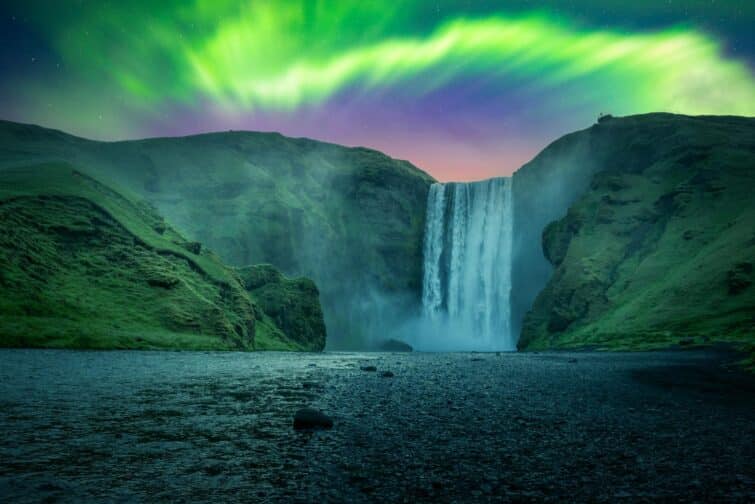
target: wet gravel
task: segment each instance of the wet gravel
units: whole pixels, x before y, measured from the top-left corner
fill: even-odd
[[[632,354],[569,353],[535,354],[437,354],[122,352],[1,350],[0,359],[0,501],[131,502],[187,501],[248,502],[450,502],[642,500],[755,501],[755,387],[752,377],[721,366],[724,355],[694,351]],[[293,430],[293,416],[302,406],[319,409],[334,419],[333,429],[313,431]],[[377,372],[361,370],[373,365]]]

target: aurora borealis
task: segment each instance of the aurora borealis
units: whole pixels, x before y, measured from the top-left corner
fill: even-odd
[[[3,46],[0,62],[0,118],[50,126],[86,137],[108,140],[186,134],[233,129],[268,130],[351,145],[365,145],[411,161],[441,180],[467,180],[511,173],[558,135],[589,126],[601,111],[619,115],[659,111],[693,114],[755,115],[755,80],[750,26],[755,10],[750,2],[637,2],[626,8],[618,2],[577,1],[564,8],[564,2],[512,2],[266,1],[237,2],[209,0],[153,2],[132,0],[117,2],[12,2],[2,9]]]

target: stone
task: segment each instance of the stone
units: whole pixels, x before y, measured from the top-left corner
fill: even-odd
[[[412,352],[414,347],[402,341],[395,339],[389,339],[380,344],[378,348],[382,351],[389,352]]]
[[[374,366],[370,365],[366,366],[362,366],[360,369],[363,371],[370,372],[376,372],[377,370],[378,369]]]
[[[394,373],[390,371],[384,371],[381,373],[381,377],[390,378],[394,377]]]
[[[329,429],[333,427],[333,421],[331,418],[320,411],[312,408],[302,408],[296,412],[293,422],[293,426],[295,430]]]
[[[193,254],[198,255],[201,253],[201,249],[202,249],[201,243],[197,242],[185,242],[181,244],[181,246],[188,251]]]
[[[753,271],[753,267],[752,263],[745,263],[737,263],[734,268],[727,272],[727,279],[728,291],[730,295],[736,295],[741,293],[752,285]]]

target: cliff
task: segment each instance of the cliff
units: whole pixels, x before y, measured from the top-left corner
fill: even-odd
[[[40,127],[0,121],[0,169],[29,161],[65,161],[86,166],[95,177],[125,188],[152,203],[165,218],[190,239],[205,244],[228,263],[239,267],[260,263],[270,263],[287,275],[312,277],[319,289],[332,348],[363,348],[370,340],[388,335],[392,323],[415,311],[421,292],[422,242],[427,194],[433,178],[408,163],[365,148],[350,148],[304,139],[287,138],[276,133],[228,132],[185,137],[108,143],[90,141]]]
[[[613,349],[634,349],[727,342],[752,344],[755,332],[755,290],[752,286],[755,250],[755,119],[730,117],[685,117],[663,113],[623,118],[608,118],[587,130],[565,137],[523,170],[525,178],[551,177],[561,185],[576,181],[552,212],[564,212],[544,229],[541,240],[544,256],[553,268],[552,275],[524,319],[519,348],[590,347]]]
[[[271,323],[278,307],[274,301],[261,308],[252,295],[245,290],[237,274],[199,243],[185,240],[150,207],[97,181],[79,168],[61,162],[6,168],[0,172],[0,346],[76,348],[264,349],[321,350],[322,344]],[[304,322],[324,340],[324,326],[313,317]],[[307,304],[318,305],[316,293],[307,297]]]

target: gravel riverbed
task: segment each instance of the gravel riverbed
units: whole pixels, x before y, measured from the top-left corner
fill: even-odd
[[[755,379],[724,364],[729,356],[715,352],[466,354],[462,353],[327,353],[87,352],[40,350],[0,350],[0,500],[6,502],[168,501],[265,502],[466,502],[626,500],[755,501]],[[314,407],[333,418],[332,430],[293,430],[293,415],[302,407]]]

